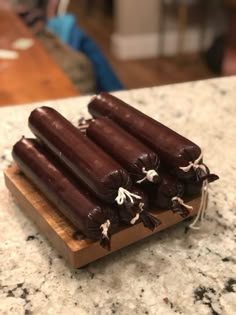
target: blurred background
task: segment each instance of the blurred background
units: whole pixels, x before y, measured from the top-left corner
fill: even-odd
[[[18,0],[4,1],[0,0],[1,7],[10,6],[18,16],[42,44],[59,66],[82,94],[94,93],[102,90],[107,91],[145,87],[189,81],[236,74],[236,0],[106,0],[53,0],[49,1],[29,0]]]

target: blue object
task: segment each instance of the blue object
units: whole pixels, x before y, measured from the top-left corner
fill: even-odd
[[[87,36],[87,34],[81,30],[79,26],[77,25],[75,16],[68,14],[56,17],[47,21],[47,28],[56,34],[60,37],[62,41],[70,46],[74,49],[82,52],[89,58],[93,65],[95,70],[97,87],[98,92],[104,91],[108,92],[111,91],[120,90],[124,89],[123,85],[115,74],[110,65],[105,58],[95,42]]]

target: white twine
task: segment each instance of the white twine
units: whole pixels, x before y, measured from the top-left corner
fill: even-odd
[[[172,201],[176,201],[174,200],[178,201],[178,203],[187,209],[192,210],[193,208],[193,207],[185,203],[184,200],[177,196],[176,196],[172,198]]]
[[[145,175],[146,176],[142,179],[137,181],[136,183],[140,184],[141,183],[147,179],[148,181],[152,182],[154,181],[154,177],[157,176],[159,176],[157,172],[153,169],[146,171],[145,166],[144,168],[143,166],[142,171]]]
[[[110,220],[107,220],[107,221],[103,223],[100,227],[100,228],[102,231],[102,235],[108,239],[109,239],[108,235],[108,231],[111,223],[110,224]]]
[[[134,202],[133,198],[140,199],[142,199],[142,197],[138,195],[132,193],[122,187],[119,187],[118,192],[118,194],[116,198],[115,197],[115,201],[116,201],[118,205],[122,205],[128,196],[129,200],[130,198],[131,203],[135,203]]]
[[[187,172],[191,170],[192,167],[195,170],[199,168],[202,169],[205,174],[207,174],[207,169],[205,165],[203,164],[199,164],[201,159],[202,159],[203,155],[202,152],[199,157],[193,162],[189,162],[189,165],[185,167],[179,167],[179,169],[184,170],[182,171]]]
[[[136,223],[137,220],[138,222],[140,215],[141,214],[137,213],[134,218],[131,219],[130,224],[132,225]]]
[[[201,228],[201,223],[200,226],[196,226],[196,225],[199,221],[202,222],[203,222],[207,206],[208,194],[208,180],[204,180],[202,185],[201,196],[201,201],[196,218],[194,220],[189,226],[189,228],[193,229],[198,230]]]
[[[140,217],[140,213],[143,211],[144,203],[141,203],[139,204],[140,212],[136,213],[135,217],[131,219],[130,224],[133,225],[138,221]]]

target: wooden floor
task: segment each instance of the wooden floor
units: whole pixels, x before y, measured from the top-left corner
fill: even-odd
[[[206,66],[200,54],[188,55],[179,57],[163,58],[165,57],[130,61],[122,61],[115,58],[111,51],[110,44],[110,39],[113,29],[113,22],[111,17],[102,14],[95,9],[93,13],[87,14],[83,8],[79,6],[77,1],[71,1],[69,10],[77,16],[80,27],[92,38],[96,41],[103,52],[109,61],[118,76],[127,89],[174,83],[210,78],[215,76]]]
[[[18,58],[12,60],[0,58],[0,106],[22,104],[52,99],[69,97],[79,95],[78,91],[63,71],[49,55],[46,50],[23,23],[12,11],[2,9],[0,2],[0,49],[12,49],[12,43],[21,38],[25,38],[32,39],[33,45],[28,49],[22,50],[18,50]]]

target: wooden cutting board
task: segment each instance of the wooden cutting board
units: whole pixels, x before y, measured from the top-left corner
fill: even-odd
[[[153,232],[152,232],[139,223],[133,226],[123,227],[116,233],[112,237],[112,248],[110,252],[102,248],[98,242],[94,242],[90,240],[75,240],[72,236],[77,229],[46,199],[42,193],[38,191],[24,175],[20,171],[16,165],[14,165],[4,171],[6,185],[20,207],[36,224],[49,241],[68,262],[71,266],[76,268],[81,267],[113,252],[169,227],[183,220],[179,215],[175,214],[170,210],[154,210],[150,212],[161,220],[162,224]],[[196,215],[200,204],[200,196],[188,202],[193,208],[190,216]]]

